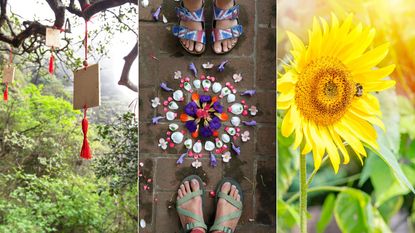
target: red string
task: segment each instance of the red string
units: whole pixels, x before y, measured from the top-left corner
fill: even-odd
[[[6,87],[4,93],[3,92],[4,96],[3,94],[4,100],[5,101],[7,102],[8,100],[8,83],[6,83]]]
[[[80,155],[80,157],[85,159],[88,160],[92,158],[92,156],[89,144],[87,137],[88,127],[88,121],[86,115],[87,111],[87,107],[85,105],[84,110],[84,117],[82,121],[82,129],[84,138],[83,139],[83,143]]]
[[[52,74],[54,73],[54,58],[53,51],[54,53],[54,48],[52,45],[51,51],[51,55],[49,61],[49,73]]]

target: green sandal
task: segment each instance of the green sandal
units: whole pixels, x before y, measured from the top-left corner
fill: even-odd
[[[188,223],[187,223],[182,231],[183,232],[189,232],[193,229],[199,227],[204,229],[207,230],[207,226],[204,222],[203,217],[186,210],[179,207],[180,206],[195,197],[200,196],[202,197],[202,208],[204,204],[204,196],[205,192],[202,179],[198,176],[197,175],[193,175],[186,177],[181,183],[183,185],[185,181],[189,181],[189,183],[190,183],[192,179],[196,179],[199,183],[200,190],[188,193],[182,198],[178,200],[177,199],[176,207],[178,214],[180,214],[191,218],[197,221],[194,222]]]
[[[243,194],[242,189],[239,183],[235,180],[231,178],[223,178],[219,183],[217,186],[216,191],[216,195],[217,193],[215,200],[216,206],[220,198],[222,198],[226,200],[226,201],[234,206],[239,209],[240,210],[238,210],[234,212],[216,219],[213,225],[209,230],[210,232],[215,231],[222,231],[226,233],[233,233],[233,230],[229,227],[227,227],[220,224],[233,219],[238,218],[241,216],[243,207]],[[241,198],[240,202],[236,200],[226,193],[221,192],[222,185],[228,181],[231,185],[235,185],[238,191]]]

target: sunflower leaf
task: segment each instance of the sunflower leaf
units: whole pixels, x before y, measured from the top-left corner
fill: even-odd
[[[320,218],[316,226],[316,232],[319,233],[324,233],[326,229],[332,218],[333,214],[334,205],[335,201],[335,195],[331,193],[331,194],[328,195],[323,204]]]

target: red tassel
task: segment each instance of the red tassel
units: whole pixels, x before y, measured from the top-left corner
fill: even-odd
[[[84,108],[84,117],[82,121],[82,129],[84,137],[83,142],[82,148],[81,150],[80,157],[85,159],[88,160],[92,158],[92,156],[89,144],[87,137],[88,125],[88,121],[86,117],[87,108]]]
[[[4,101],[8,101],[8,83],[6,83],[6,87],[4,93]]]
[[[49,62],[49,73],[52,74],[54,73],[54,57],[52,52]]]

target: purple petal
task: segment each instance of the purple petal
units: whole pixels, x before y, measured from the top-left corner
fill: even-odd
[[[197,127],[197,126],[194,121],[188,121],[185,123],[185,127],[192,133],[196,131]]]
[[[256,90],[247,90],[243,92],[242,91],[241,96],[243,96],[247,95],[252,96],[256,94]]]
[[[258,123],[254,120],[250,120],[252,121],[242,121],[243,124],[247,126],[256,126],[257,124]]]
[[[152,123],[155,124],[159,124],[159,121],[164,118],[166,117],[161,116],[157,116],[152,118]]]
[[[211,96],[207,95],[200,95],[200,102],[202,103],[206,103],[211,101]]]
[[[194,102],[190,102],[185,106],[184,110],[187,115],[195,117],[198,109],[197,104]]]
[[[212,130],[208,127],[202,127],[201,129],[200,127],[200,132],[201,136],[207,138],[211,136],[212,136]]]
[[[165,91],[169,92],[173,92],[174,91],[171,87],[170,89],[165,82],[162,82],[160,85],[161,88]]]
[[[215,116],[216,117],[213,117],[211,121],[210,120],[209,125],[212,130],[216,130],[220,128],[221,126],[221,122],[219,118]]]
[[[215,102],[213,105],[214,110],[219,113],[222,113],[223,111],[223,107],[219,102]]]
[[[184,158],[187,156],[188,152],[184,153],[183,153],[176,162],[176,164],[182,164],[184,162]]]
[[[217,70],[220,72],[223,72],[225,68],[225,66],[229,61],[230,60],[226,60],[222,62],[221,61],[220,65],[219,65]]]
[[[231,142],[232,150],[238,155],[242,154],[241,153],[241,151],[240,147],[237,147],[234,143]]]
[[[190,62],[189,68],[193,73],[196,78],[198,73],[198,72],[196,67],[193,62],[191,64]]]
[[[217,165],[217,160],[215,156],[211,151],[210,153],[210,164],[212,167],[216,167]]]
[[[159,19],[160,11],[161,11],[161,7],[160,5],[152,15],[153,19],[156,21],[160,20]]]

